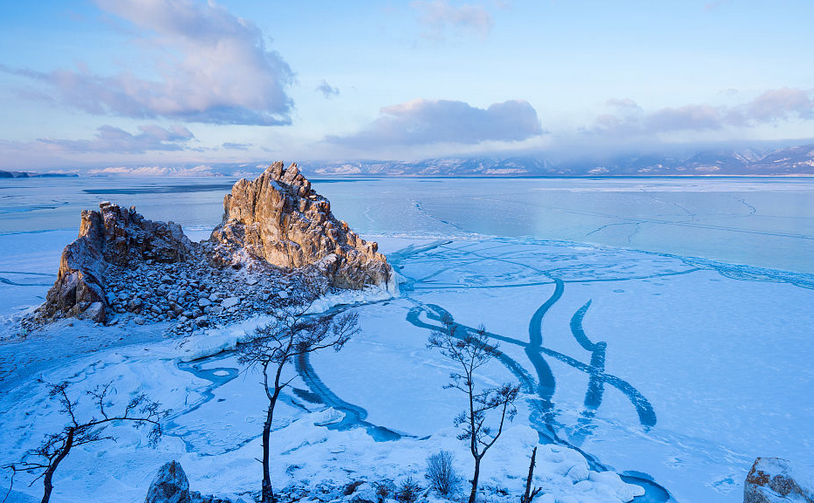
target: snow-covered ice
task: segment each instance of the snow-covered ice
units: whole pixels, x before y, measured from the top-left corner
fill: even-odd
[[[749,266],[716,263],[715,242],[703,259],[601,246],[516,237],[486,238],[488,221],[471,233],[476,214],[452,219],[453,209],[430,193],[452,190],[441,182],[409,201],[380,193],[366,203],[341,193],[359,184],[330,184],[338,214],[350,202],[350,224],[378,242],[399,275],[400,293],[396,298],[384,292],[354,293],[327,299],[314,308],[358,311],[362,331],[340,352],[318,353],[291,371],[298,373],[277,412],[273,437],[275,488],[282,489],[294,481],[339,486],[357,480],[368,480],[358,491],[370,491],[373,481],[422,478],[427,456],[442,449],[454,452],[460,473],[471,475],[470,458],[452,426],[453,417],[463,408],[463,397],[443,388],[451,368],[441,355],[426,348],[427,337],[445,312],[466,330],[483,324],[502,352],[481,374],[486,384],[518,379],[523,387],[518,416],[484,461],[483,484],[510,491],[513,502],[522,491],[532,446],[540,445],[535,483],[545,491],[535,502],[626,502],[643,491],[637,484],[648,486],[649,501],[665,501],[661,486],[678,502],[740,502],[744,477],[757,456],[779,456],[807,466],[814,463],[814,417],[812,356],[814,352],[814,279],[804,268],[774,271],[758,260]],[[73,451],[55,477],[55,501],[129,501],[142,499],[157,468],[173,458],[182,462],[193,490],[247,500],[260,487],[259,442],[265,400],[257,373],[241,368],[228,350],[266,320],[260,317],[183,339],[164,339],[167,324],[100,327],[84,321],[63,321],[22,341],[11,336],[14,318],[40,302],[55,276],[59,252],[77,233],[53,228],[34,233],[0,234],[0,316],[4,316],[0,350],[0,465],[16,461],[63,420],[38,378],[53,382],[68,379],[76,393],[112,380],[122,400],[141,389],[172,410],[165,439],[153,450],[140,432],[116,427],[119,440]],[[722,206],[761,201],[759,182],[731,183],[721,190]],[[811,240],[788,229],[785,236],[768,236],[772,243],[801,243],[783,263],[794,264]],[[501,198],[503,207],[518,205],[525,197],[483,191],[485,183],[468,188],[467,199]],[[693,195],[668,202],[700,207],[708,185],[701,184]],[[703,216],[705,232],[739,233],[733,222],[710,229],[712,213]],[[41,492],[18,475],[16,499]],[[215,222],[177,220],[204,235]],[[678,197],[683,181],[659,187]],[[583,184],[571,192],[576,198],[593,187]],[[8,473],[0,474],[0,490],[8,483]],[[516,234],[512,222],[504,235]]]

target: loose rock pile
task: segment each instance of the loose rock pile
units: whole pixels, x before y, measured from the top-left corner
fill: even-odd
[[[61,258],[57,281],[47,294],[46,302],[38,311],[37,320],[42,322],[65,316],[87,318],[103,323],[107,318],[106,283],[108,270],[112,267],[132,267],[143,264],[147,265],[183,262],[195,255],[198,249],[185,235],[178,224],[145,220],[132,206],[129,210],[108,202],[100,203],[100,211],[82,211],[79,237],[64,249]]]
[[[156,264],[130,268],[113,267],[108,270],[106,286],[106,299],[109,313],[117,313],[112,320],[118,321],[130,319],[138,325],[166,321],[175,322],[172,332],[188,333],[198,328],[221,325],[238,321],[249,317],[254,313],[268,310],[290,296],[291,285],[297,281],[279,269],[258,267],[258,264],[236,270],[231,268],[220,269],[211,266],[204,257],[194,261],[172,264]]]
[[[108,202],[100,204],[100,211],[83,211],[79,237],[63,251],[57,280],[33,319],[26,320],[27,328],[65,317],[87,318],[100,323],[116,323],[129,320],[139,324],[167,321],[175,322],[173,331],[183,333],[203,327],[233,322],[270,308],[296,294],[298,281],[307,276],[319,276],[335,289],[359,289],[375,285],[395,293],[397,288],[392,271],[384,256],[377,252],[377,243],[364,241],[331,213],[329,201],[315,192],[293,163],[286,171],[280,161],[272,165],[255,181],[239,180],[224,200],[225,217],[207,242],[193,243],[186,237],[178,224],[146,220],[132,206],[129,210]]]

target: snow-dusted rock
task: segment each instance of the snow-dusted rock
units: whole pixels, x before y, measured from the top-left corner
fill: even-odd
[[[239,298],[237,297],[229,297],[221,302],[221,307],[225,309],[228,309],[232,307],[237,306],[239,302]]]
[[[154,478],[146,496],[145,503],[191,503],[188,479],[180,463],[173,461],[162,466]]]
[[[100,301],[92,303],[85,308],[82,312],[80,316],[84,318],[90,319],[96,321],[104,321],[104,314],[105,310],[104,303]]]
[[[747,476],[744,487],[744,503],[814,503],[814,472],[806,473],[795,469],[788,460],[780,458],[768,458],[758,457]]]
[[[330,202],[312,189],[311,184],[299,171],[295,163],[284,171],[282,162],[276,162],[254,181],[240,179],[224,199],[224,220],[211,234],[211,240],[215,245],[215,260],[227,264],[239,264],[248,256],[262,259],[270,264],[288,269],[312,266],[321,271],[333,285],[341,288],[360,289],[369,285],[396,288],[391,280],[393,273],[384,256],[377,252],[378,245],[374,242],[369,243],[362,239],[343,222],[335,218],[331,211]]]
[[[192,252],[192,244],[182,231],[180,226],[174,223],[155,222],[145,219],[132,208],[127,209],[105,202],[100,204],[100,211],[82,211],[79,237],[63,250],[57,280],[47,294],[46,301],[39,311],[39,317],[48,320],[60,315],[79,316],[93,305],[93,311],[83,316],[103,323],[106,318],[108,303],[105,293],[105,277],[109,265],[127,266],[135,261],[139,262],[148,261],[165,263],[185,260]]]

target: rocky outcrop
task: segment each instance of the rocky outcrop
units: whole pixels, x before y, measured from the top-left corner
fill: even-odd
[[[193,252],[193,245],[183,233],[180,226],[172,222],[156,222],[145,219],[132,208],[127,209],[105,202],[100,205],[100,211],[82,211],[79,237],[64,249],[61,258],[57,281],[47,294],[46,302],[40,310],[39,316],[47,320],[63,316],[83,317],[104,323],[109,305],[105,295],[105,278],[109,264],[125,267],[137,263],[169,263],[185,261]]]
[[[304,276],[317,271],[327,279],[330,286],[346,289],[361,289],[375,284],[393,293],[397,291],[395,276],[374,242],[368,243],[332,215],[329,201],[312,190],[310,182],[302,176],[294,164],[284,171],[282,162],[272,165],[255,181],[239,180],[224,200],[224,218],[206,243],[191,243],[178,224],[151,221],[142,217],[134,208],[126,209],[110,203],[101,203],[99,211],[82,211],[79,237],[63,250],[57,280],[31,323],[36,324],[64,317],[86,318],[99,322],[118,321],[117,315],[131,316],[136,324],[160,321],[176,321],[174,332],[191,332],[198,328],[244,319],[259,311],[270,310],[293,295]]]
[[[295,163],[285,170],[282,162],[275,162],[255,181],[239,180],[224,199],[224,215],[222,223],[212,232],[211,241],[216,245],[214,258],[224,264],[243,260],[248,255],[285,269],[315,267],[328,277],[333,286],[341,288],[359,289],[369,285],[377,285],[392,290],[396,289],[393,273],[384,256],[377,252],[377,243],[365,241],[349,228],[348,224],[335,218],[331,211],[330,202],[312,189],[311,184],[299,171]]]
[[[768,458],[758,457],[747,476],[744,487],[744,503],[784,503],[788,502],[805,503],[814,503],[814,473],[798,473],[787,459],[775,458]]]

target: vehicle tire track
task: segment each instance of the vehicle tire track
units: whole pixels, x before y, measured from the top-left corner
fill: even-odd
[[[570,327],[572,335],[582,348],[591,353],[590,369],[588,389],[585,396],[584,405],[590,411],[595,411],[601,404],[604,392],[604,377],[607,343],[603,341],[592,343],[585,333],[583,326],[583,319],[591,304],[591,299],[588,302],[575,312],[570,321]],[[593,414],[591,412],[586,412],[587,417]]]
[[[529,344],[525,347],[525,351],[528,357],[535,369],[538,375],[538,379],[537,394],[545,401],[551,402],[556,386],[556,382],[550,367],[541,356],[540,351],[543,342],[542,331],[542,322],[547,312],[561,297],[564,291],[564,285],[563,281],[557,278],[553,278],[555,285],[555,289],[551,296],[537,309],[530,320],[528,329],[529,335]]]
[[[367,410],[359,406],[345,401],[338,397],[318,376],[310,363],[310,359],[307,352],[299,355],[295,363],[296,370],[311,391],[317,395],[324,404],[344,413],[344,418],[341,422],[325,425],[330,429],[344,430],[359,426],[364,427],[368,434],[376,441],[390,441],[397,440],[405,436],[412,437],[412,435],[405,435],[381,426],[376,425],[366,421],[368,414]]]

